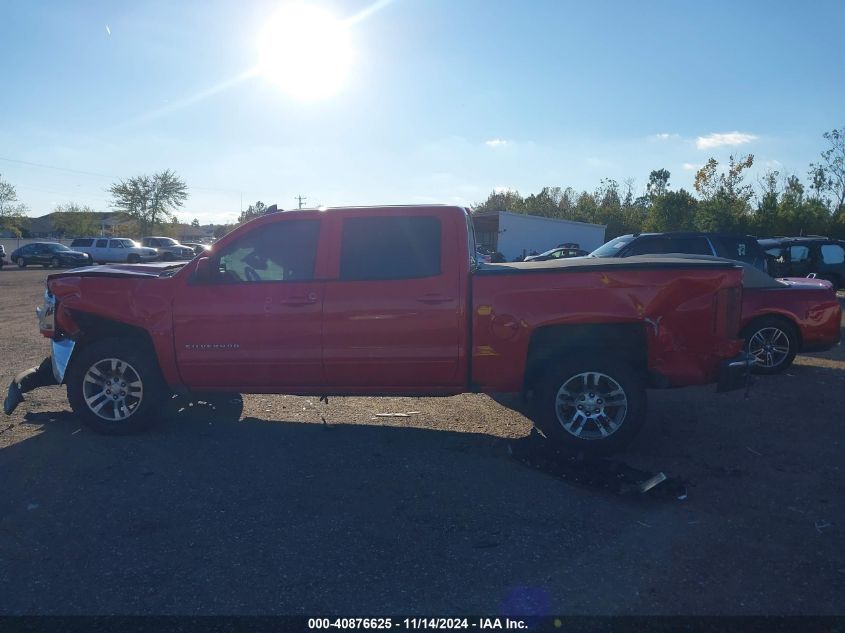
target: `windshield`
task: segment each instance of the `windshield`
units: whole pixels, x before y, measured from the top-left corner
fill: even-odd
[[[626,236],[612,240],[595,250],[588,255],[591,257],[615,257],[623,247],[630,243],[635,238],[632,236]]]

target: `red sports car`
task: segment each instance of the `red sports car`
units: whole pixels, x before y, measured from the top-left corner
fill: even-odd
[[[738,261],[743,268],[743,290],[741,312],[741,335],[746,341],[745,349],[753,358],[753,372],[763,374],[776,374],[789,367],[798,352],[820,352],[836,346],[840,342],[842,309],[831,283],[825,280],[810,278],[785,278],[775,279],[750,264]],[[671,254],[672,258],[715,259],[708,256]]]

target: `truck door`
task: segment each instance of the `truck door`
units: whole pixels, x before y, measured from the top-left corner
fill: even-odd
[[[108,258],[108,239],[96,239],[91,250],[91,255],[95,263],[106,262],[110,261]]]
[[[462,327],[458,251],[455,228],[447,225],[452,217],[438,214],[410,216],[400,211],[395,213],[363,211],[329,218],[332,223],[332,241],[338,253],[336,280],[327,281],[323,315],[323,365],[328,385],[338,391],[372,392],[422,391],[451,386],[463,381],[458,372]]]
[[[305,219],[300,218],[280,218],[273,223],[261,225],[225,245],[210,257],[211,277],[203,282],[189,281],[175,298],[173,311],[175,351],[180,374],[185,384],[191,389],[222,389],[245,392],[255,391],[282,392],[303,387],[321,387],[323,380],[321,365],[321,314],[325,282],[317,281],[315,273],[321,218]]]

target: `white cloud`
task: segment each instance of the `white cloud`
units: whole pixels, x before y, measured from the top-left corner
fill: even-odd
[[[682,166],[683,169],[688,171],[692,170],[696,170],[700,169],[701,165],[696,164],[687,162],[685,162]]]
[[[735,146],[745,144],[755,140],[759,137],[755,135],[736,131],[724,133],[712,133],[706,136],[697,137],[696,144],[697,149],[709,149],[721,146]]]
[[[680,138],[680,135],[676,133],[659,133],[652,136],[651,138],[663,141],[672,139],[676,139]]]
[[[485,144],[489,147],[494,148],[507,146],[509,143],[509,141],[503,139],[497,138],[486,140]]]

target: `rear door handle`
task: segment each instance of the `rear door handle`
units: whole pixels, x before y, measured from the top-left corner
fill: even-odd
[[[317,296],[315,292],[311,292],[306,295],[296,295],[280,300],[281,305],[294,306],[302,306],[317,303]]]
[[[418,302],[431,305],[441,304],[449,302],[454,299],[450,297],[445,297],[442,295],[434,294],[430,294],[417,298]]]

